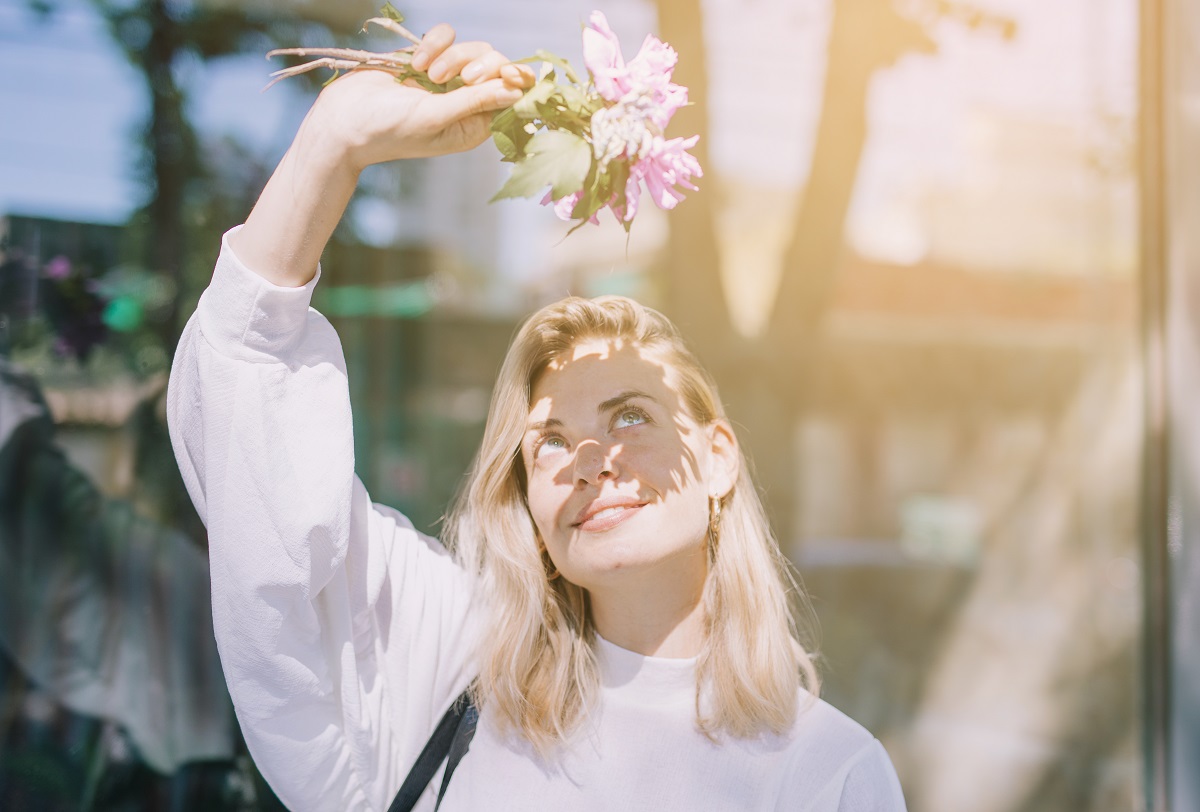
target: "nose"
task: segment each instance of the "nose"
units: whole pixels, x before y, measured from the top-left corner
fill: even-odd
[[[577,485],[596,484],[607,479],[615,478],[617,474],[615,459],[611,449],[594,440],[590,440],[579,444],[575,458],[575,477]]]

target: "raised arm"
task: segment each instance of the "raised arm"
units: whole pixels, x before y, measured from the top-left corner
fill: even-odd
[[[276,285],[301,287],[314,276],[320,255],[346,207],[362,170],[368,165],[406,158],[429,157],[471,149],[487,139],[491,112],[512,105],[533,82],[533,73],[527,66],[512,64],[485,42],[454,43],[454,30],[441,24],[427,33],[414,55],[413,66],[426,70],[433,81],[442,82],[460,74],[467,85],[449,93],[437,94],[396,82],[388,73],[359,70],[336,80],[322,91],[242,229],[231,240],[231,246],[244,264]]]
[[[417,55],[437,81],[462,73],[472,83],[441,96],[398,84],[385,73],[350,74],[324,89],[245,225],[229,233],[214,272],[176,351],[168,393],[168,420],[180,470],[208,531],[214,628],[226,680],[250,752],[278,795],[291,810],[384,810],[448,702],[471,680],[472,582],[435,541],[421,535],[397,512],[373,504],[354,472],[352,425],[345,363],[337,335],[327,320],[309,307],[320,253],[343,211],[362,167],[381,161],[468,149],[486,138],[490,109],[513,102],[530,76],[484,44],[451,45],[452,31],[439,26]]]

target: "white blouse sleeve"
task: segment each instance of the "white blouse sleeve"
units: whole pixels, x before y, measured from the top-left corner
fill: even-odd
[[[897,775],[888,755],[880,742],[872,738],[840,766],[811,803],[798,802],[796,807],[807,812],[906,812],[906,804]]]
[[[173,365],[168,396],[169,426],[181,472],[208,531],[215,630],[223,668],[245,738],[255,761],[281,800],[292,810],[385,810],[441,713],[474,675],[470,663],[472,582],[436,541],[419,534],[401,514],[372,504],[354,469],[351,417],[344,358],[333,326],[308,305],[317,279],[302,288],[277,287],[243,266],[229,247],[227,234],[212,280],[182,336]]]

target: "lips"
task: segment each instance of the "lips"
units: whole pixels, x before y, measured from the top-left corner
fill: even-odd
[[[636,514],[647,503],[637,498],[613,496],[597,499],[587,505],[581,510],[572,526],[584,531],[595,532],[612,528]]]

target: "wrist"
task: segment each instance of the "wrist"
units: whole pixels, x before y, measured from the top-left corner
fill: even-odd
[[[231,245],[245,265],[274,284],[291,287],[302,286],[312,278],[325,245],[344,212],[356,185],[361,170],[354,164],[352,147],[309,116],[276,169],[242,229],[231,237]]]
[[[318,120],[314,121],[315,108],[305,119],[293,140],[286,159],[292,162],[294,171],[305,176],[307,182],[325,186],[332,183],[335,187],[348,184],[352,188],[357,185],[358,178],[369,162],[361,158],[362,146],[352,136],[339,132],[339,128]]]

